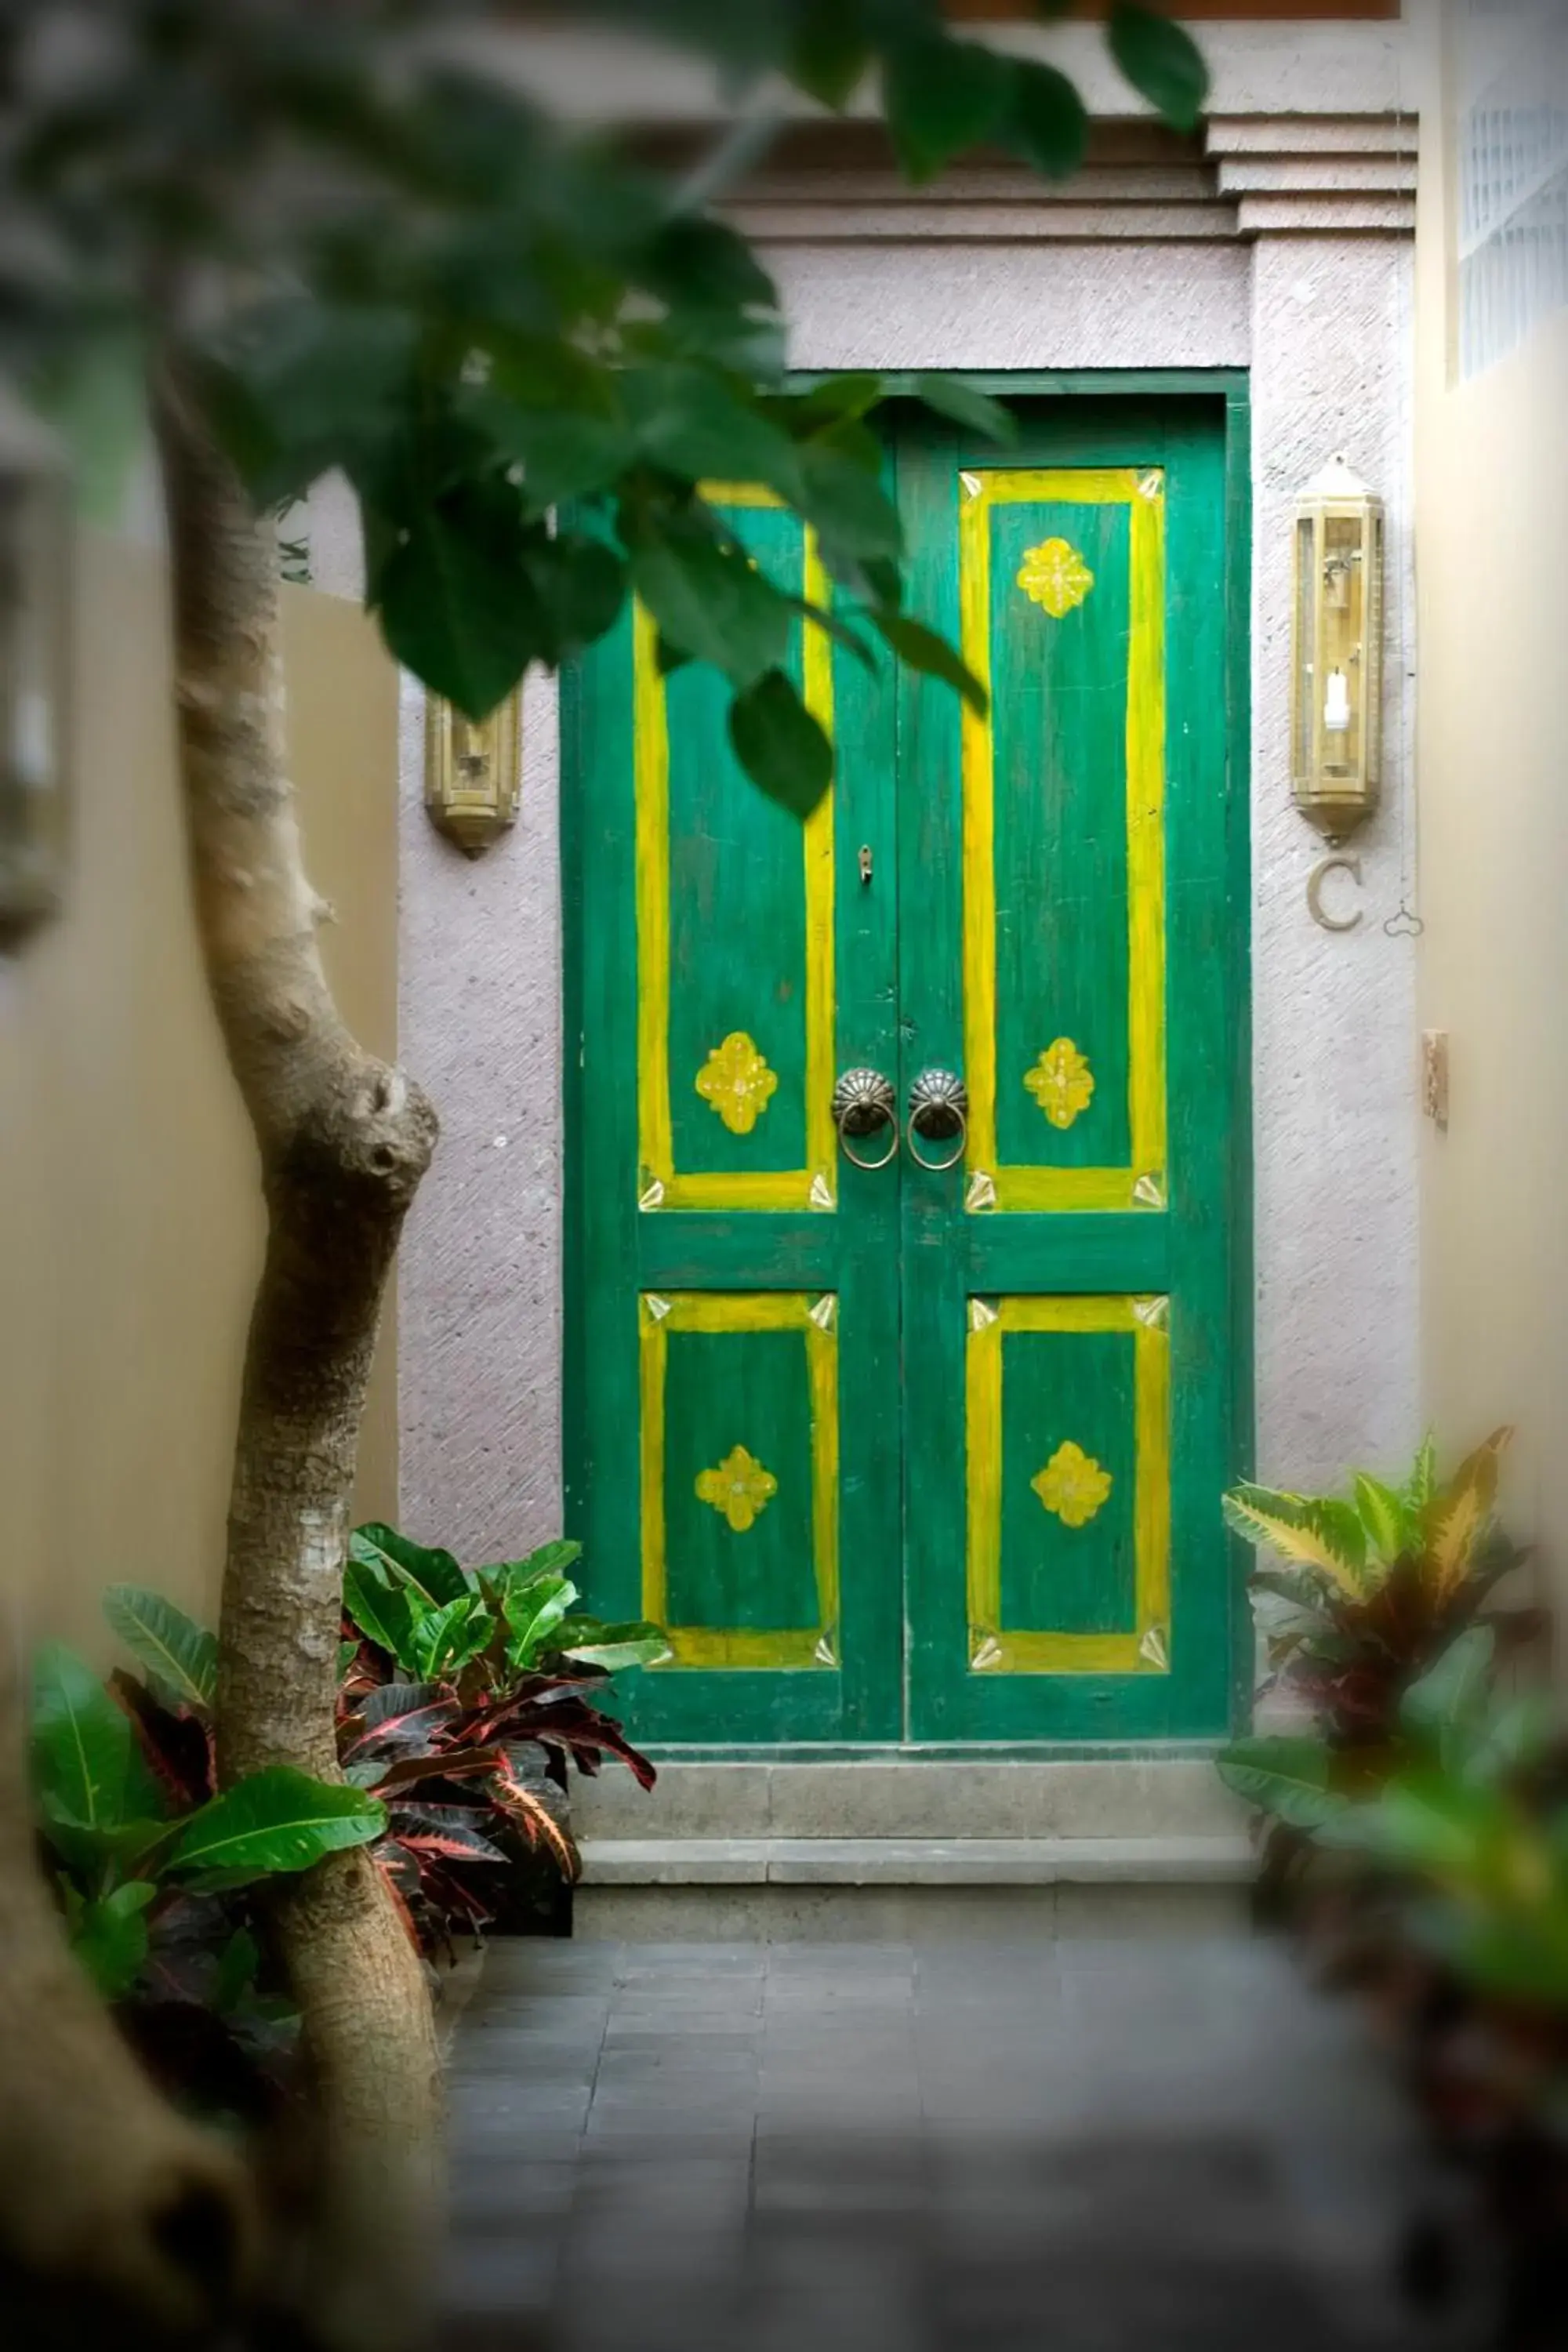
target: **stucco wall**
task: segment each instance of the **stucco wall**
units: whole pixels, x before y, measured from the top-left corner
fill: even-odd
[[[1406,184],[1389,164],[1409,141],[1399,27],[1318,28],[1291,49],[1297,30],[1251,28],[1219,58],[1218,89],[1237,116],[1216,125],[1207,218],[1193,234],[1186,205],[1067,227],[1031,196],[987,212],[983,231],[922,209],[901,226],[879,194],[874,225],[857,235],[850,194],[835,190],[832,219],[810,235],[782,197],[748,218],[785,294],[798,366],[999,369],[1249,367],[1254,398],[1253,953],[1258,1466],[1289,1484],[1335,1480],[1349,1461],[1397,1464],[1418,1426],[1415,942],[1382,928],[1398,906],[1413,729],[1408,436],[1412,297]],[[547,692],[540,692],[524,731],[524,811],[513,836],[470,867],[431,832],[418,806],[419,706],[410,696],[405,734],[402,1011],[407,1056],[444,1105],[447,1136],[404,1251],[403,1506],[409,1526],[475,1550],[537,1537],[557,1524],[560,1202],[555,1160],[560,1067],[554,747]],[[1361,835],[1363,922],[1332,937],[1311,922],[1304,886],[1322,845],[1290,806],[1287,736],[1290,499],[1342,448],[1387,499],[1389,562],[1384,811]]]
[[[91,534],[80,544],[76,629],[76,837],[66,915],[0,966],[0,1494],[5,1500],[0,1593],[19,1609],[26,1639],[47,1629],[96,1643],[99,1593],[111,1580],[147,1582],[209,1617],[216,1601],[238,1373],[262,1232],[254,1155],[207,1003],[193,932],[176,794],[163,568],[154,550]],[[313,878],[339,912],[324,950],[346,1014],[381,1051],[395,1046],[395,675],[363,614],[306,590],[284,595],[290,756]],[[391,1512],[395,1497],[395,1383],[389,1333],[365,1433],[360,1501],[366,1511]]]
[[[1451,382],[1451,147],[1446,121],[1434,115],[1423,147],[1416,439],[1422,673],[1419,737],[1422,784],[1420,1023],[1449,1036],[1452,1110],[1447,1133],[1425,1132],[1424,1370],[1427,1403],[1448,1444],[1464,1444],[1503,1420],[1519,1424],[1508,1499],[1514,1521],[1541,1540],[1544,1568],[1568,1606],[1568,1259],[1561,1188],[1568,1163],[1568,1058],[1563,1034],[1568,992],[1568,773],[1563,711],[1568,621],[1568,479],[1563,464],[1568,404],[1568,310],[1548,319],[1508,358],[1468,383]]]

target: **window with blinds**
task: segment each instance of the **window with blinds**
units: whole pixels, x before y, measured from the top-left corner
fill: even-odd
[[[1568,0],[1466,0],[1462,24],[1458,233],[1459,373],[1474,377],[1522,342],[1539,321],[1568,301]]]

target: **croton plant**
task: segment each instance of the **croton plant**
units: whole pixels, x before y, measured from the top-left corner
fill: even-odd
[[[217,1667],[216,1638],[159,1593],[118,1585],[104,1597],[107,1619],[138,1670],[117,1667],[105,1681],[61,1644],[46,1646],[35,1664],[31,1757],[40,1830],[75,1949],[156,2071],[176,2086],[241,2112],[265,2102],[294,2038],[295,2014],[268,1965],[257,1892],[277,1874],[303,1870],[331,1850],[363,1844],[393,1889],[411,1936],[427,1958],[449,1949],[452,1934],[519,1909],[517,1885],[542,1873],[570,1883],[579,1858],[551,1793],[614,1756],[650,1788],[655,1772],[602,1706],[613,1673],[668,1654],[663,1633],[647,1623],[605,1625],[576,1610],[577,1590],[566,1574],[581,1548],[557,1540],[521,1559],[471,1569],[377,1522],[354,1530],[345,1574],[337,1721],[341,1781],[276,1767],[217,1790],[213,1718]]]
[[[1218,1759],[1223,1779],[1259,1811],[1264,1908],[1290,1921],[1327,1980],[1358,1990],[1393,2053],[1436,2147],[1470,2180],[1472,2195],[1438,2222],[1415,2218],[1407,2269],[1428,2294],[1468,2263],[1487,2278],[1500,2315],[1496,2341],[1516,2352],[1559,2344],[1568,2287],[1568,1723],[1539,1661],[1543,1612],[1502,1604],[1495,1588],[1525,1557],[1504,1535],[1495,1513],[1499,1462],[1510,1433],[1500,1430],[1442,1481],[1429,1443],[1399,1488],[1359,1475],[1350,1499],[1307,1497],[1242,1486],[1225,1499],[1231,1526],[1284,1559],[1254,1575],[1272,1668],[1310,1708],[1310,1728],[1236,1741]]]

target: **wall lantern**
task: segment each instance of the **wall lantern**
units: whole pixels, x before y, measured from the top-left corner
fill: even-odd
[[[516,820],[521,789],[521,691],[510,693],[484,721],[474,722],[437,697],[426,698],[425,805],[433,823],[472,857],[492,845]]]
[[[1297,500],[1292,660],[1292,772],[1295,801],[1304,815],[1333,842],[1342,838],[1375,809],[1381,775],[1381,731],[1384,506],[1338,456]]]
[[[73,517],[70,477],[62,446],[54,434],[0,383],[0,944],[58,908],[63,889],[68,838],[67,728],[70,634],[69,584]]]

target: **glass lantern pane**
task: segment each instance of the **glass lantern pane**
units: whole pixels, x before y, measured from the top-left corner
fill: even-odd
[[[1320,607],[1321,624],[1319,700],[1321,708],[1321,774],[1336,782],[1350,780],[1359,774],[1363,654],[1364,561],[1363,525],[1359,516],[1330,516],[1325,519],[1322,543]]]
[[[1293,751],[1293,774],[1300,782],[1310,782],[1313,758],[1313,722],[1316,696],[1316,577],[1314,559],[1315,520],[1302,516],[1297,524],[1296,579],[1297,596],[1295,729]]]

